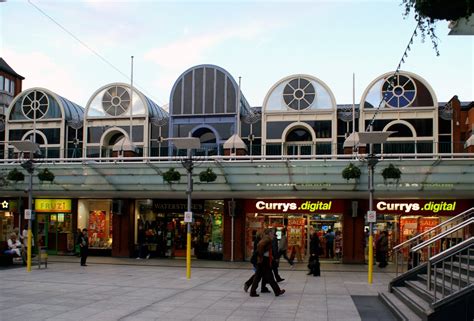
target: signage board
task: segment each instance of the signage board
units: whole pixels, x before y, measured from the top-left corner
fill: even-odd
[[[30,209],[25,209],[24,214],[24,218],[27,220],[31,220],[32,218],[32,210]]]
[[[54,213],[59,212],[71,212],[72,207],[71,203],[71,199],[35,199],[35,211],[38,212],[50,212]]]
[[[187,223],[192,223],[193,215],[193,213],[191,212],[185,212],[184,215],[184,222]]]
[[[367,211],[367,222],[371,223],[375,223],[376,221],[376,211],[369,211],[371,210]]]

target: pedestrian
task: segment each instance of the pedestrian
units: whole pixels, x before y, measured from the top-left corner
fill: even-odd
[[[286,229],[283,229],[282,232],[280,240],[278,249],[278,253],[280,258],[282,257],[293,267],[294,265],[294,261],[287,257],[288,245],[288,241],[286,233],[287,233]]]
[[[278,267],[279,269],[279,259],[280,261],[279,249],[278,240],[276,236],[276,230],[274,227],[272,230],[273,237],[272,238],[272,258],[273,258],[271,263],[272,271],[274,275],[274,277],[277,282],[281,282],[285,280],[279,275]]]
[[[326,234],[325,233],[326,245],[326,257],[329,258],[333,258],[334,256],[334,243],[335,235],[331,228],[330,228]]]
[[[81,257],[80,264],[82,266],[87,266],[86,262],[88,254],[88,243],[89,245],[88,238],[88,231],[85,227],[82,231],[82,232],[79,237],[80,239],[79,245],[80,247],[80,253]]]
[[[340,230],[337,230],[335,234],[335,253],[336,259],[341,260],[342,258],[343,243],[342,242],[342,234]]]
[[[258,232],[256,235],[253,245],[253,252],[250,261],[252,263],[253,267],[253,272],[254,272],[250,278],[244,283],[244,290],[246,293],[251,286],[255,277],[255,273],[257,269],[257,246],[260,241],[262,238],[262,233]],[[268,293],[270,292],[268,288],[266,288],[266,287],[263,281],[262,280],[261,293]]]
[[[309,270],[308,275],[312,275],[316,277],[321,275],[320,274],[320,264],[319,260],[320,250],[320,243],[319,238],[317,232],[315,232],[311,235],[310,246],[310,256],[308,266]]]
[[[384,269],[387,265],[387,261],[388,243],[388,235],[387,231],[382,231],[376,243],[376,258],[379,263],[379,267]]]
[[[255,292],[261,279],[265,280],[265,283],[270,284],[276,297],[285,293],[285,290],[280,288],[275,280],[273,276],[271,264],[272,260],[272,238],[274,237],[274,233],[273,229],[265,229],[264,235],[262,239],[257,245],[257,267],[251,288],[250,293],[250,297],[256,297],[260,296]]]

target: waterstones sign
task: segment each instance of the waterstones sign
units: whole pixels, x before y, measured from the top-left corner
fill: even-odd
[[[458,201],[377,201],[376,206],[378,213],[394,212],[402,214],[447,214],[451,215],[459,213],[462,211],[457,205]]]
[[[316,213],[320,212],[331,213],[342,213],[343,209],[339,202],[332,200],[253,200],[246,204],[247,212],[272,213]]]

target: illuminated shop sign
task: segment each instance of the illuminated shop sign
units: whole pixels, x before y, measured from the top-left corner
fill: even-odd
[[[269,211],[286,213],[287,212],[293,212],[297,211],[302,212],[308,212],[312,213],[318,211],[330,211],[332,208],[333,202],[324,200],[324,201],[319,200],[317,201],[307,201],[303,200],[293,201],[279,201],[275,200],[269,201],[256,201],[255,206],[255,210],[268,212]]]
[[[440,201],[418,202],[403,202],[377,201],[376,206],[377,210],[382,212],[391,211],[409,213],[420,211],[430,212],[434,213],[443,212],[451,212],[456,211],[456,201]]]
[[[0,211],[9,211],[10,207],[10,202],[9,200],[1,199],[0,200]]]
[[[72,208],[70,199],[35,199],[35,211],[38,212],[71,212],[71,208]]]
[[[153,209],[158,212],[169,213],[184,213],[187,209],[187,201],[183,200],[177,200],[173,202],[162,200],[153,200]],[[202,213],[204,210],[204,201],[200,200],[193,200],[191,210],[194,212]]]

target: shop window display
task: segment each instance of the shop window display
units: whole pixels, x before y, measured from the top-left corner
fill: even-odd
[[[184,221],[184,212],[187,207],[186,202],[178,200],[174,202],[158,200],[137,200],[136,227],[136,240],[138,255],[139,258],[154,257],[184,257],[186,253],[187,225]],[[215,259],[222,259],[223,220],[224,204],[223,200],[213,200],[211,201],[197,201],[193,202],[193,222],[191,225],[191,251],[192,255],[198,258]]]
[[[10,235],[13,231],[14,226],[13,214],[10,212],[0,212],[0,241],[7,241]]]
[[[88,229],[89,243],[89,248],[94,249],[112,249],[113,234],[112,227],[113,214],[110,211],[112,203],[110,200],[98,200],[86,201],[80,200],[78,204],[78,227],[81,231],[84,228]]]

